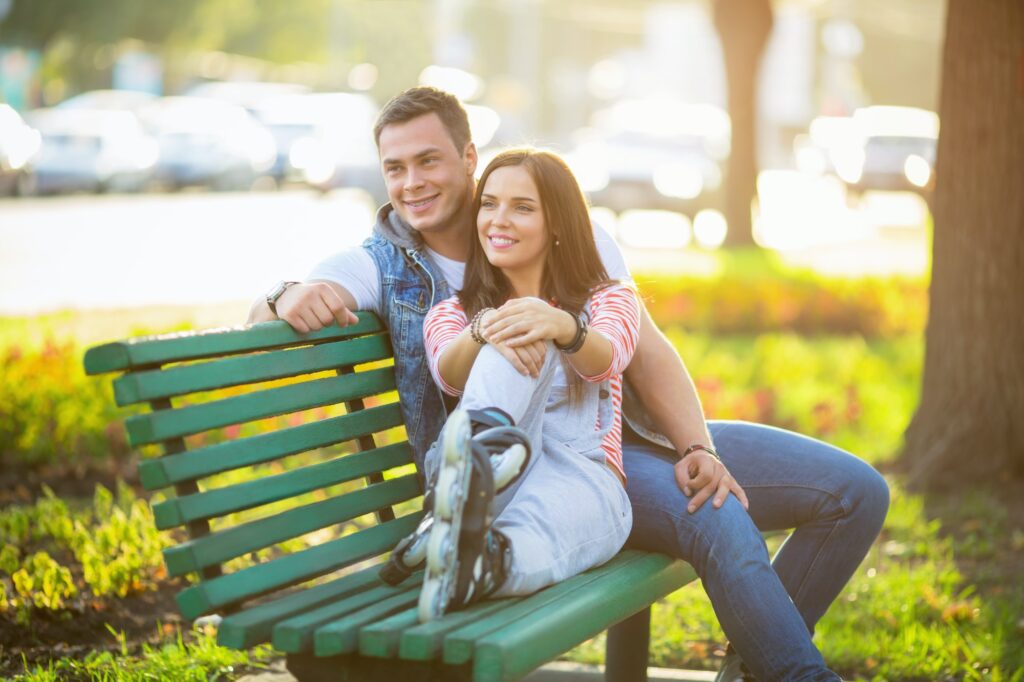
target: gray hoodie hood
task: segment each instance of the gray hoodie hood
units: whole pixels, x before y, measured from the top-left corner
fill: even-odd
[[[407,249],[420,249],[423,245],[422,237],[410,226],[401,219],[390,203],[386,203],[377,210],[377,219],[373,229],[373,233],[400,248]]]

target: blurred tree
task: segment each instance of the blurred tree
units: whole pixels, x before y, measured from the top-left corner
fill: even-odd
[[[757,82],[760,61],[773,25],[773,14],[770,0],[714,0],[714,22],[722,44],[728,84],[728,108],[732,123],[732,141],[725,187],[726,200],[725,213],[728,224],[727,246],[753,245],[751,218],[751,202],[756,192],[757,167],[756,156],[756,131]]]
[[[0,33],[6,43],[15,43],[44,50],[57,39],[69,38],[81,43],[111,43],[126,37],[158,43],[162,43],[187,20],[204,0],[176,0],[172,2],[150,2],[135,0],[14,0],[10,12],[0,25]]]
[[[941,119],[934,205],[934,254],[921,403],[907,432],[903,459],[913,484],[922,488],[941,488],[984,480],[1024,478],[1024,193],[1024,4],[1020,0],[949,0],[939,113]]]

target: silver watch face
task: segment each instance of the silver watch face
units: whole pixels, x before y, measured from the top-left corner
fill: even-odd
[[[274,287],[267,295],[266,297],[269,302],[275,302],[284,292],[287,288],[287,282],[282,281],[277,284]]]

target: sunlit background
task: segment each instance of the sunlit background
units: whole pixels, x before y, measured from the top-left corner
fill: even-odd
[[[26,312],[60,307],[210,302],[251,299],[281,277],[301,279],[324,254],[358,243],[368,234],[375,206],[386,200],[370,128],[382,103],[406,87],[424,83],[447,89],[465,101],[483,161],[509,144],[536,143],[565,154],[593,205],[594,219],[616,236],[634,270],[707,272],[731,231],[723,201],[733,142],[722,48],[710,1],[442,0],[405,1],[299,0],[281,4],[254,0],[190,0],[169,6],[125,0],[53,16],[65,2],[0,0],[0,195],[0,280],[0,312]],[[753,241],[793,263],[831,274],[925,274],[929,265],[930,197],[938,131],[937,102],[944,4],[921,0],[797,0],[773,3],[773,24],[758,76],[756,194],[750,206]]]

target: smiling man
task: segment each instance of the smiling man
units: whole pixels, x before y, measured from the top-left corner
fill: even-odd
[[[880,530],[889,504],[885,479],[858,458],[819,441],[771,427],[741,422],[705,421],[693,383],[677,352],[643,311],[638,348],[625,374],[629,389],[624,400],[623,462],[634,521],[629,545],[682,558],[694,565],[731,645],[718,680],[836,680],[811,640],[815,625],[855,571]],[[418,465],[445,422],[446,408],[429,372],[423,341],[423,321],[429,308],[460,290],[476,218],[471,213],[477,155],[464,109],[452,95],[432,88],[413,88],[393,98],[383,109],[374,130],[390,202],[379,209],[373,234],[361,247],[333,255],[316,266],[305,283],[280,283],[253,304],[248,322],[282,319],[301,332],[355,322],[354,310],[374,311],[383,319],[391,334],[401,406]],[[612,279],[629,280],[628,270],[614,241],[597,226],[594,234],[606,270]],[[760,531],[796,529],[771,561]],[[516,368],[525,374],[537,369],[520,363]]]

